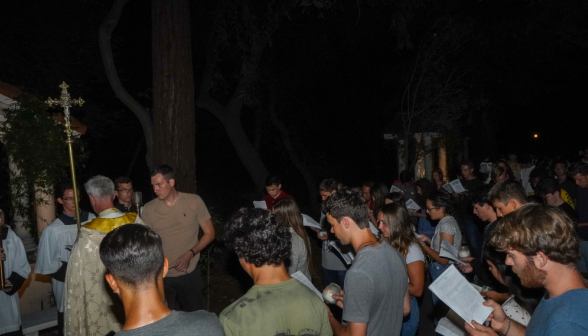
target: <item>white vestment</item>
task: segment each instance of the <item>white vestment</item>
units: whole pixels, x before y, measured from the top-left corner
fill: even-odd
[[[53,221],[43,232],[39,242],[37,259],[34,272],[37,274],[54,274],[61,268],[64,263],[68,263],[73,245],[74,245],[77,235],[77,225],[73,224],[66,225],[59,217],[68,216],[63,214]],[[52,286],[58,312],[62,313],[64,309],[63,294],[64,282],[56,279],[52,277]],[[88,220],[95,218],[95,215],[88,213]]]
[[[71,336],[102,336],[112,331],[118,332],[124,323],[124,308],[120,299],[114,294],[105,280],[106,269],[100,259],[99,246],[106,234],[119,226],[129,223],[125,218],[131,222],[143,224],[142,220],[133,213],[123,213],[113,208],[101,212],[97,218],[84,223],[80,231],[77,241],[72,250],[67,269],[64,293],[64,335]]]
[[[14,272],[26,280],[29,276],[31,268],[28,262],[25,249],[21,240],[12,230],[6,227],[3,229],[7,231],[6,239],[2,240],[2,244],[6,259],[4,263],[5,278],[10,278]],[[0,290],[0,334],[18,331],[21,325],[21,319],[19,299],[18,293],[14,293],[13,295],[9,295]]]

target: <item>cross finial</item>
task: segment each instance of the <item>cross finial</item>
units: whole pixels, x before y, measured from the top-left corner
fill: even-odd
[[[62,90],[62,94],[67,94],[68,92],[67,93],[67,88],[69,87],[65,82],[64,80],[59,86]]]
[[[69,109],[72,105],[76,105],[81,106],[84,104],[84,100],[82,98],[74,99],[70,99],[70,95],[67,90],[69,86],[64,82],[58,86],[62,89],[60,99],[58,100],[54,100],[49,97],[46,102],[51,108],[54,104],[65,108],[65,113],[69,116]]]

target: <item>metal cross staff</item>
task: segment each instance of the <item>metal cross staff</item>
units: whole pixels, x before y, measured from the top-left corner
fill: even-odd
[[[75,172],[75,168],[72,145],[73,141],[71,136],[72,132],[70,121],[70,113],[69,108],[74,105],[82,106],[84,102],[83,98],[71,99],[67,89],[69,86],[63,81],[59,87],[62,89],[60,99],[58,100],[54,100],[50,97],[44,102],[51,107],[54,105],[63,107],[64,108],[66,135],[67,133],[67,142],[69,150],[69,155],[74,197],[78,233],[81,227],[81,222],[79,210],[78,196]]]

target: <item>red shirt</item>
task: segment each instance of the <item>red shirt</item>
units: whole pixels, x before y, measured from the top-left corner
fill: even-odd
[[[263,199],[266,203],[268,210],[273,210],[273,207],[276,201],[283,199],[292,199],[294,198],[283,191],[280,192],[280,193],[275,199],[268,195],[265,195]]]

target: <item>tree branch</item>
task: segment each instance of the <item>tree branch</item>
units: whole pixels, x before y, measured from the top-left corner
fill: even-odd
[[[147,109],[146,109],[129,94],[123,86],[118,75],[114,62],[111,44],[111,39],[112,33],[117,25],[124,7],[129,0],[115,0],[110,12],[101,25],[99,31],[99,45],[105,71],[109,82],[115,94],[135,115],[139,121],[143,130],[147,149],[146,162],[150,170],[154,168],[153,159],[153,127],[152,120]]]

